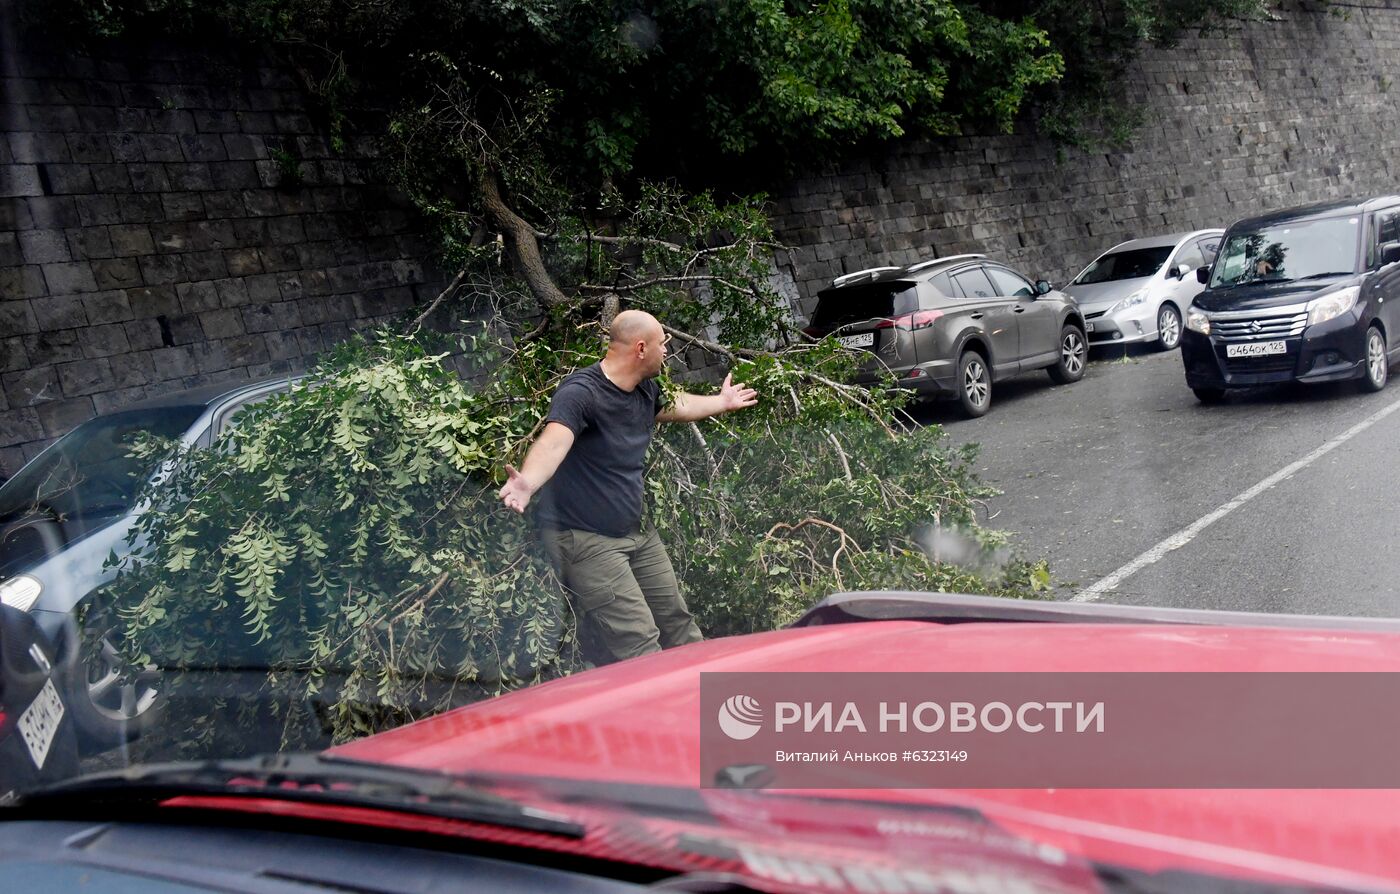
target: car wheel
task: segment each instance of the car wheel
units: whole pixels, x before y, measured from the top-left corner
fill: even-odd
[[[1226,393],[1224,388],[1199,387],[1192,389],[1198,401],[1204,404],[1217,404],[1224,401]]]
[[[1388,380],[1389,361],[1387,356],[1386,339],[1378,327],[1373,325],[1368,330],[1366,338],[1366,350],[1364,374],[1360,384],[1364,392],[1378,392],[1384,388]]]
[[[1160,307],[1157,318],[1157,328],[1158,334],[1157,347],[1163,351],[1169,351],[1178,347],[1181,339],[1181,315],[1174,305],[1167,303]]]
[[[1062,330],[1059,345],[1059,356],[1055,365],[1051,366],[1048,371],[1051,378],[1056,384],[1067,384],[1079,381],[1084,376],[1087,353],[1087,346],[1083,330],[1072,324],[1066,324]]]
[[[957,376],[959,402],[964,413],[971,419],[985,415],[990,407],[992,382],[989,369],[985,359],[980,353],[970,350],[964,352],[959,360]]]
[[[78,657],[71,665],[65,700],[72,712],[74,724],[84,744],[90,748],[105,749],[136,739],[153,727],[165,705],[161,676],[156,668],[134,669],[122,660],[118,647],[118,632],[114,625],[100,631],[90,629],[81,636]]]

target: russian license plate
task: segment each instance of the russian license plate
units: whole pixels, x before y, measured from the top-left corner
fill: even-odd
[[[20,735],[37,767],[42,769],[65,710],[52,680],[48,680],[36,698],[20,716],[17,724]]]
[[[874,333],[861,333],[847,336],[838,337],[837,341],[845,347],[856,348],[860,348],[873,346],[874,338]]]
[[[1287,352],[1286,343],[1281,341],[1275,341],[1227,345],[1227,358],[1250,357],[1284,354]]]
[[[1093,333],[1095,330],[1095,324],[1092,322],[1086,322],[1085,326],[1086,330],[1086,333]]]

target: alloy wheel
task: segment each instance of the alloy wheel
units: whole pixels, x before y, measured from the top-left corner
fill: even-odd
[[[116,721],[128,721],[141,716],[155,704],[160,695],[158,688],[159,672],[153,667],[138,671],[133,675],[129,675],[129,668],[108,636],[103,637],[88,669],[87,692],[93,708],[105,718]]]
[[[1175,310],[1169,306],[1165,306],[1159,311],[1158,326],[1159,338],[1163,348],[1169,350],[1175,348],[1179,342],[1181,333],[1180,326],[1180,320]]]
[[[986,369],[978,359],[972,359],[967,363],[964,379],[964,390],[970,402],[979,407],[984,405],[989,397],[990,387],[987,381]]]
[[[1378,331],[1373,328],[1369,333],[1367,341],[1367,355],[1368,373],[1372,382],[1379,386],[1385,382],[1388,374],[1388,365],[1386,357],[1384,340]]]
[[[1078,375],[1084,366],[1085,345],[1077,331],[1070,331],[1065,334],[1062,345],[1062,364],[1065,372],[1072,376]]]

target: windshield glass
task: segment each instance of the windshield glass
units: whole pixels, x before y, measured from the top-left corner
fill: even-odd
[[[1211,287],[1239,285],[1254,282],[1285,281],[1352,273],[1356,268],[1361,225],[1359,215],[1283,224],[1254,231],[1233,231],[1228,234],[1215,265],[1210,282]]]
[[[1154,276],[1172,254],[1173,246],[1158,247],[1128,250],[1107,254],[1093,262],[1074,280],[1072,284],[1092,284]]]
[[[181,437],[203,411],[203,407],[178,406],[119,413],[89,421],[60,439],[0,488],[0,519],[12,519],[17,515],[33,511],[51,511],[70,521],[85,522],[95,518],[119,516],[130,510],[140,488],[155,470],[155,463],[135,457],[132,452],[142,439],[173,439]]]

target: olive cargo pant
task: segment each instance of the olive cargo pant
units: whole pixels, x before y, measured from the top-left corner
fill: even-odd
[[[540,531],[543,542],[572,597],[579,619],[579,630],[585,657],[598,666],[703,639],[680,593],[673,567],[658,534],[652,528],[627,537],[616,538],[582,530],[545,528]]]

